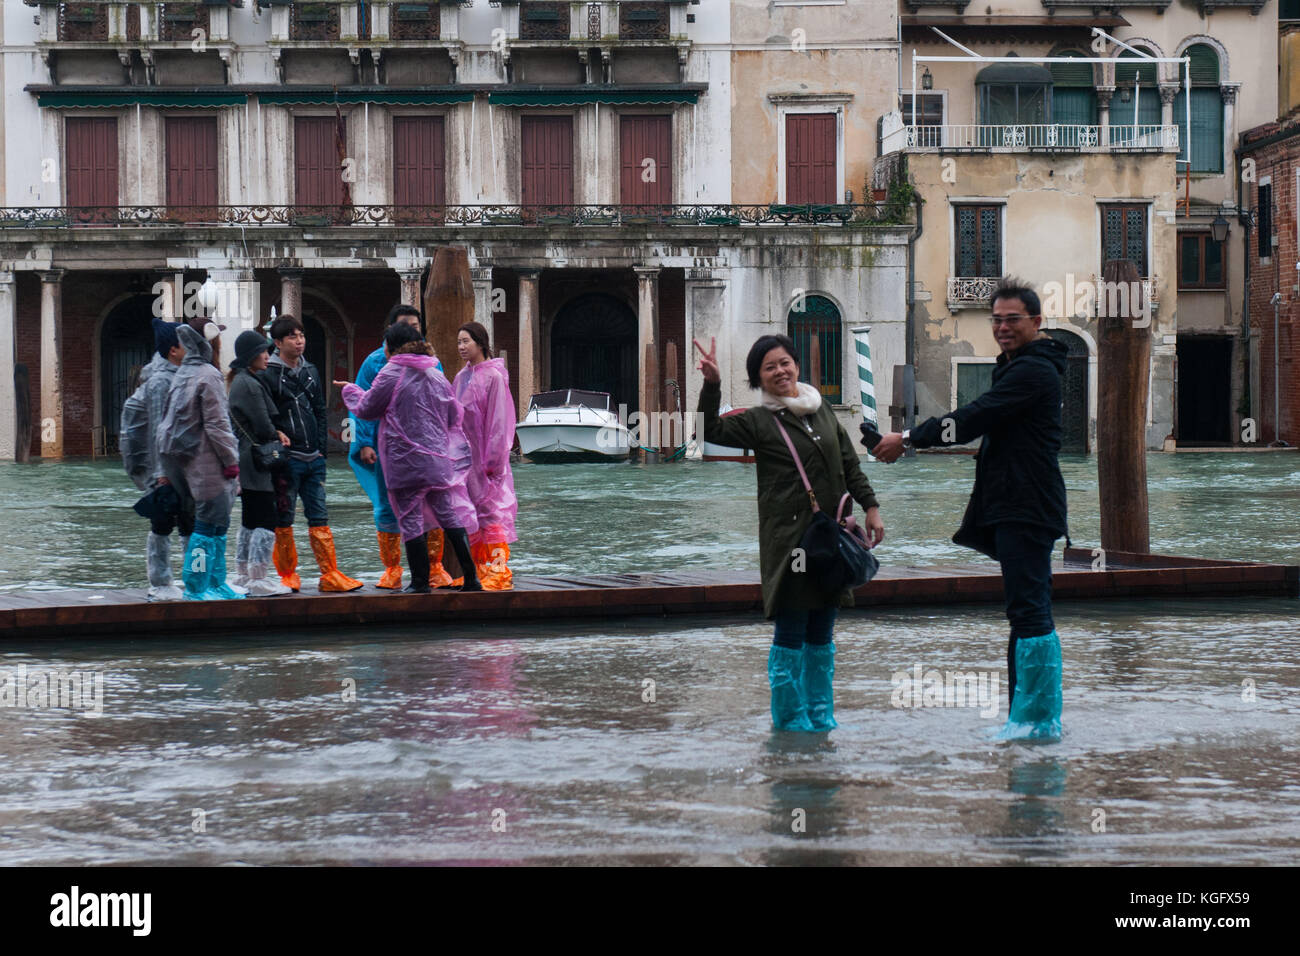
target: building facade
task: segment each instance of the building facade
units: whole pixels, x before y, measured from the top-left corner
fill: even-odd
[[[396,301],[417,302],[435,249],[452,244],[468,249],[478,317],[506,354],[521,415],[532,393],[556,386],[605,390],[629,409],[692,410],[700,382],[689,352],[692,339],[716,336],[735,405],[753,401],[740,382],[747,345],[762,331],[790,331],[822,345],[822,388],[849,424],[858,413],[859,384],[850,329],[869,324],[889,364],[901,349],[907,224],[863,193],[874,156],[872,127],[898,68],[895,9],[889,2],[837,5],[743,2],[358,2],[47,3],[4,4],[5,151],[0,223],[0,454],[55,457],[113,451],[122,403],[151,347],[148,319],[211,309],[230,327],[222,348],[230,354],[236,328],[263,326],[271,308],[303,317],[310,357],[330,379],[348,379],[380,339],[383,316]],[[30,406],[31,442],[15,432],[15,408]],[[344,410],[334,395],[331,424],[339,438]]]
[[[1096,442],[1098,309],[1127,309],[1152,330],[1152,361],[1147,432],[1149,448],[1240,444],[1243,421],[1258,413],[1251,371],[1259,350],[1243,317],[1245,257],[1242,232],[1233,218],[1226,239],[1214,238],[1214,222],[1237,204],[1237,135],[1276,114],[1276,46],[1259,42],[1275,30],[1277,1],[1172,3],[1156,0],[1102,5],[1066,0],[1007,0],[967,12],[967,4],[902,0],[903,75],[897,112],[882,129],[883,152],[902,154],[923,204],[923,226],[916,243],[915,342],[917,406],[921,418],[969,400],[987,387],[997,349],[987,320],[988,294],[1002,276],[1017,275],[1044,291],[1045,328],[1071,348],[1063,411],[1067,451],[1092,451]],[[1136,307],[1102,282],[1104,263],[1130,260],[1142,282]],[[913,89],[912,54],[954,59],[917,62]]]

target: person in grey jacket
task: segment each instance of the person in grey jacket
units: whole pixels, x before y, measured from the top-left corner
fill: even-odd
[[[266,368],[271,342],[258,331],[246,330],[235,341],[236,358],[231,363],[228,378],[230,415],[238,441],[242,509],[237,548],[237,575],[233,583],[246,587],[250,596],[271,596],[292,593],[280,580],[277,573],[268,577],[276,539],[277,511],[272,471],[258,468],[253,455],[253,446],[277,441],[286,449],[290,444],[289,437],[271,422],[277,410],[268,388],[257,374]]]
[[[119,437],[119,445],[127,473],[139,490],[152,493],[154,507],[146,549],[149,586],[147,597],[149,601],[180,600],[182,593],[173,583],[170,562],[170,535],[179,526],[182,555],[186,551],[194,520],[192,502],[182,501],[164,474],[156,447],[155,432],[162,419],[175,372],[184,358],[185,350],[180,344],[174,324],[155,319],[153,323],[155,350],[153,360],[141,370],[140,383],[123,407]]]
[[[220,330],[210,323],[203,334],[184,324],[176,332],[187,353],[175,375],[158,433],[158,447],[167,479],[195,501],[195,525],[184,560],[182,577],[186,600],[241,599],[245,594],[226,583],[226,535],[234,498],[238,490],[239,463],[238,448],[230,423],[226,392],[220,371],[212,363],[214,348],[209,339],[216,340]]]

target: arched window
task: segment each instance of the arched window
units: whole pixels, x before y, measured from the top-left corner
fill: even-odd
[[[1054,63],[1049,66],[1053,82],[1052,95],[1052,122],[1059,125],[1088,126],[1097,124],[1097,102],[1094,84],[1093,67],[1091,63],[1081,60],[1077,63]],[[1058,55],[1067,57],[1083,57],[1079,51],[1069,50]]]
[[[1143,59],[1124,49],[1115,67],[1115,92],[1111,100],[1109,120],[1110,128],[1109,141],[1115,145],[1128,145],[1152,141],[1151,128],[1161,123],[1161,106],[1157,82],[1158,64]]]
[[[1219,62],[1216,50],[1205,44],[1194,44],[1184,52],[1190,59],[1191,89],[1191,120],[1192,172],[1222,173],[1224,169],[1223,116],[1223,103],[1219,85]],[[1180,91],[1174,101],[1174,119],[1179,127],[1180,161],[1186,161],[1188,138],[1186,126],[1187,112],[1183,67],[1179,64]]]
[[[800,381],[809,383],[811,367],[810,356],[811,352],[810,341],[815,335],[820,345],[820,391],[824,399],[836,405],[842,402],[842,323],[839,311],[833,302],[821,295],[808,295],[796,301],[788,314],[788,333],[796,348],[796,359],[800,367]]]

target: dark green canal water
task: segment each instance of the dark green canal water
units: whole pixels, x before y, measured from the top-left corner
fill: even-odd
[[[829,735],[772,735],[764,670],[771,629],[756,617],[309,631],[295,625],[229,637],[5,642],[0,667],[103,674],[103,716],[53,707],[0,707],[0,864],[485,862],[1227,864],[1300,863],[1300,604],[1291,600],[1061,603],[1056,610],[1065,661],[1065,739],[1047,746],[996,744],[987,737],[1005,718],[1005,622],[996,606],[844,612],[838,625],[837,730]],[[519,466],[520,536],[512,564],[520,574],[757,566],[752,467],[693,463],[677,466]],[[0,464],[0,588],[144,586],[144,524],[130,509],[134,491],[113,463]],[[1154,456],[1149,460],[1153,551],[1200,556],[1300,562],[1300,454]],[[969,457],[924,457],[892,466],[868,465],[888,529],[882,562],[920,565],[973,559],[948,540],[960,517],[973,471]],[[344,462],[331,462],[330,511],[344,569],[371,582],[378,577],[368,508]],[[979,672],[999,678],[997,706],[898,707],[900,685],[916,669]],[[1098,542],[1095,459],[1064,460],[1075,544]]]

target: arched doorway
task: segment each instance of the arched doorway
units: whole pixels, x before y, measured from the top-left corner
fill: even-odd
[[[1068,347],[1067,366],[1062,378],[1062,452],[1087,454],[1088,448],[1089,401],[1088,388],[1088,367],[1089,353],[1087,343],[1079,336],[1064,329],[1048,329],[1046,334]]]
[[[550,337],[551,342],[550,389],[577,388],[610,393],[612,408],[625,403],[630,413],[639,409],[637,344],[638,334],[636,314],[616,297],[601,293],[589,293],[577,297],[561,308],[552,325]]]
[[[139,294],[123,300],[111,312],[102,325],[100,339],[101,422],[105,428],[107,450],[117,450],[122,408],[138,382],[140,369],[152,360],[154,349],[152,295]]]

